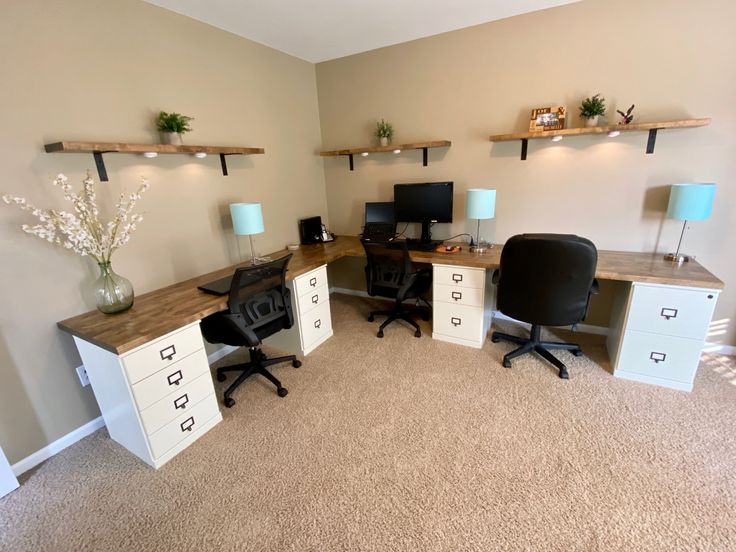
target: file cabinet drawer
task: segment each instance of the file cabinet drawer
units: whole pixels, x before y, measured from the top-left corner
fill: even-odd
[[[179,415],[189,411],[204,398],[214,393],[214,388],[211,375],[209,371],[195,379],[181,389],[177,390],[145,409],[140,414],[145,431],[149,436]]]
[[[189,411],[182,414],[153,434],[149,436],[149,444],[154,458],[158,458],[179,443],[195,434],[201,426],[219,413],[218,405],[214,394],[211,394],[192,407]]]
[[[462,267],[458,267],[443,265],[433,265],[435,284],[445,285],[453,287],[474,288],[479,288],[481,289],[485,287],[485,270]]]
[[[718,293],[714,291],[660,286],[634,285],[633,294],[627,329],[698,339],[705,339],[717,299]]]
[[[702,340],[668,336],[630,330],[625,333],[617,367],[617,371],[639,374],[653,378],[669,380],[690,384],[693,380],[697,369],[703,344]]]
[[[326,286],[328,282],[327,277],[326,264],[317,269],[298,277],[294,279],[294,285],[296,292],[298,298],[308,293],[312,293],[323,286]]]
[[[304,315],[309,311],[319,305],[329,300],[329,290],[327,285],[323,286],[298,297],[297,300],[299,306],[298,311],[300,315]]]
[[[175,392],[205,373],[209,375],[209,365],[205,349],[201,349],[141,381],[132,386],[133,394],[139,411],[143,410],[170,394]]]
[[[483,304],[483,288],[460,288],[456,286],[452,286],[435,283],[433,290],[433,300],[454,304],[481,307]]]
[[[301,317],[299,322],[301,330],[302,342],[303,349],[307,349],[312,344],[330,332],[332,328],[331,323],[330,302],[326,301]]]
[[[483,308],[464,305],[454,305],[446,303],[436,302],[433,307],[433,332],[444,335],[472,341],[477,341],[481,339],[481,334],[483,330]]]
[[[123,362],[129,381],[133,384],[153,374],[204,347],[204,343],[198,323],[188,327],[166,335],[123,357]]]

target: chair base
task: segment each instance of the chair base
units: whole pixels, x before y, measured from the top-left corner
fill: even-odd
[[[520,337],[500,332],[492,332],[491,341],[496,343],[502,340],[520,345],[521,346],[505,355],[503,359],[503,366],[507,368],[511,368],[511,360],[517,357],[528,353],[535,352],[540,356],[558,368],[559,372],[559,377],[563,379],[569,379],[569,374],[565,365],[548,351],[556,349],[570,350],[574,356],[580,356],[583,354],[579,345],[571,343],[542,341],[540,338],[541,332],[541,326],[537,325],[532,325],[529,338]]]
[[[269,366],[286,362],[291,362],[293,367],[297,368],[301,366],[301,361],[298,360],[295,355],[291,355],[273,358],[269,358],[258,348],[249,348],[251,360],[249,362],[217,368],[216,372],[218,381],[222,382],[226,380],[226,372],[242,372],[234,382],[228,387],[224,393],[223,400],[224,405],[229,408],[235,404],[235,400],[231,398],[232,393],[249,377],[256,374],[263,376],[277,387],[277,393],[279,397],[284,397],[288,394],[288,390],[282,386],[280,381],[271,374],[266,368]]]
[[[423,298],[418,298],[417,303],[421,300],[426,304],[427,308],[422,307],[409,307],[398,301],[392,310],[384,310],[372,311],[368,316],[368,321],[373,322],[375,316],[387,316],[387,318],[380,326],[376,335],[380,338],[384,338],[384,330],[388,325],[396,320],[403,320],[412,326],[415,330],[414,336],[418,338],[421,337],[421,329],[410,313],[409,308],[419,312],[423,320],[429,320],[429,314],[427,309],[431,307],[427,301]]]

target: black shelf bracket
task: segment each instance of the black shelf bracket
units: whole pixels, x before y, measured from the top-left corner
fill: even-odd
[[[521,139],[521,151],[520,158],[522,161],[527,159],[528,142],[528,138],[525,138]]]
[[[102,154],[107,152],[98,151],[94,151],[93,154],[94,159],[99,178],[101,182],[105,182],[109,181],[104,162]]]
[[[428,166],[428,148],[424,147],[426,148],[422,148],[423,152],[423,165],[424,167]]]
[[[654,128],[649,130],[648,139],[646,149],[646,154],[653,154],[655,146],[657,134],[658,129]]]
[[[238,153],[221,153],[219,154],[220,158],[221,166],[223,176],[228,176],[228,170],[226,160],[226,156],[231,155],[242,155]]]
[[[349,159],[349,170],[352,171],[354,170],[354,159],[353,154],[350,154],[348,155]]]

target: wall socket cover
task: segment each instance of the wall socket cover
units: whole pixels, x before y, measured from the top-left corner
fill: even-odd
[[[88,375],[84,366],[80,366],[75,369],[79,378],[80,382],[83,387],[86,386],[90,385],[90,383]]]

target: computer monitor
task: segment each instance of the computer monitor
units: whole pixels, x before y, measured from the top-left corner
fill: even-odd
[[[365,223],[366,225],[374,223],[385,224],[392,224],[395,222],[394,215],[394,202],[365,202]]]
[[[395,184],[394,189],[395,218],[397,222],[418,222],[422,224],[420,243],[431,243],[430,225],[435,222],[442,223],[452,223],[453,191],[453,182],[436,182],[435,183]]]

